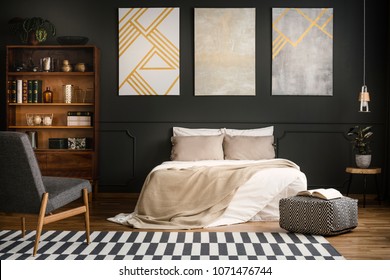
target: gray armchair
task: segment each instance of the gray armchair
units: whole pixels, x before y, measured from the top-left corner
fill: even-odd
[[[88,244],[90,243],[89,234],[89,217],[88,194],[92,189],[90,182],[88,180],[73,178],[42,176],[34,152],[27,136],[25,133],[8,131],[0,131],[0,213],[16,215],[21,216],[22,228],[22,235],[25,236],[25,216],[33,214],[38,216],[35,242],[34,246],[33,255],[36,255],[43,225],[47,224],[80,214],[84,214],[85,220],[86,239]],[[56,210],[63,206],[82,197],[83,199],[83,205],[72,209],[51,214],[51,212]]]

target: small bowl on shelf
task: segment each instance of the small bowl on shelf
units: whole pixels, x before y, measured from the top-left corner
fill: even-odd
[[[33,126],[34,124],[34,114],[26,114],[26,119],[28,127],[29,126]]]

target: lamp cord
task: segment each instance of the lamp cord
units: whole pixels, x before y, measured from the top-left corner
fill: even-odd
[[[363,29],[363,84],[365,87],[366,83],[366,5],[365,0],[362,1],[364,1],[364,5],[363,26],[364,24]]]

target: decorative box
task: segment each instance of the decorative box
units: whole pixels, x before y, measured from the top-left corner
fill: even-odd
[[[358,225],[358,209],[357,200],[348,197],[344,197],[328,200],[304,196],[293,196],[295,197],[282,198],[279,202],[280,219],[279,222],[281,228],[289,231],[307,234],[332,235],[336,235],[350,231]]]
[[[49,149],[68,149],[68,139],[66,138],[49,138]]]
[[[83,138],[69,138],[67,139],[68,143],[68,148],[71,149],[83,150],[84,149],[90,149],[91,147],[91,138],[81,137]]]

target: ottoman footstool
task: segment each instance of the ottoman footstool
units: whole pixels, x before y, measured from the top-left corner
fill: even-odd
[[[303,196],[292,196],[294,197],[282,198],[279,202],[280,219],[279,221],[280,227],[288,231],[307,234],[326,235],[335,235],[347,232],[355,228],[358,223],[358,200],[347,197],[343,197],[330,200],[326,200],[313,197]]]

